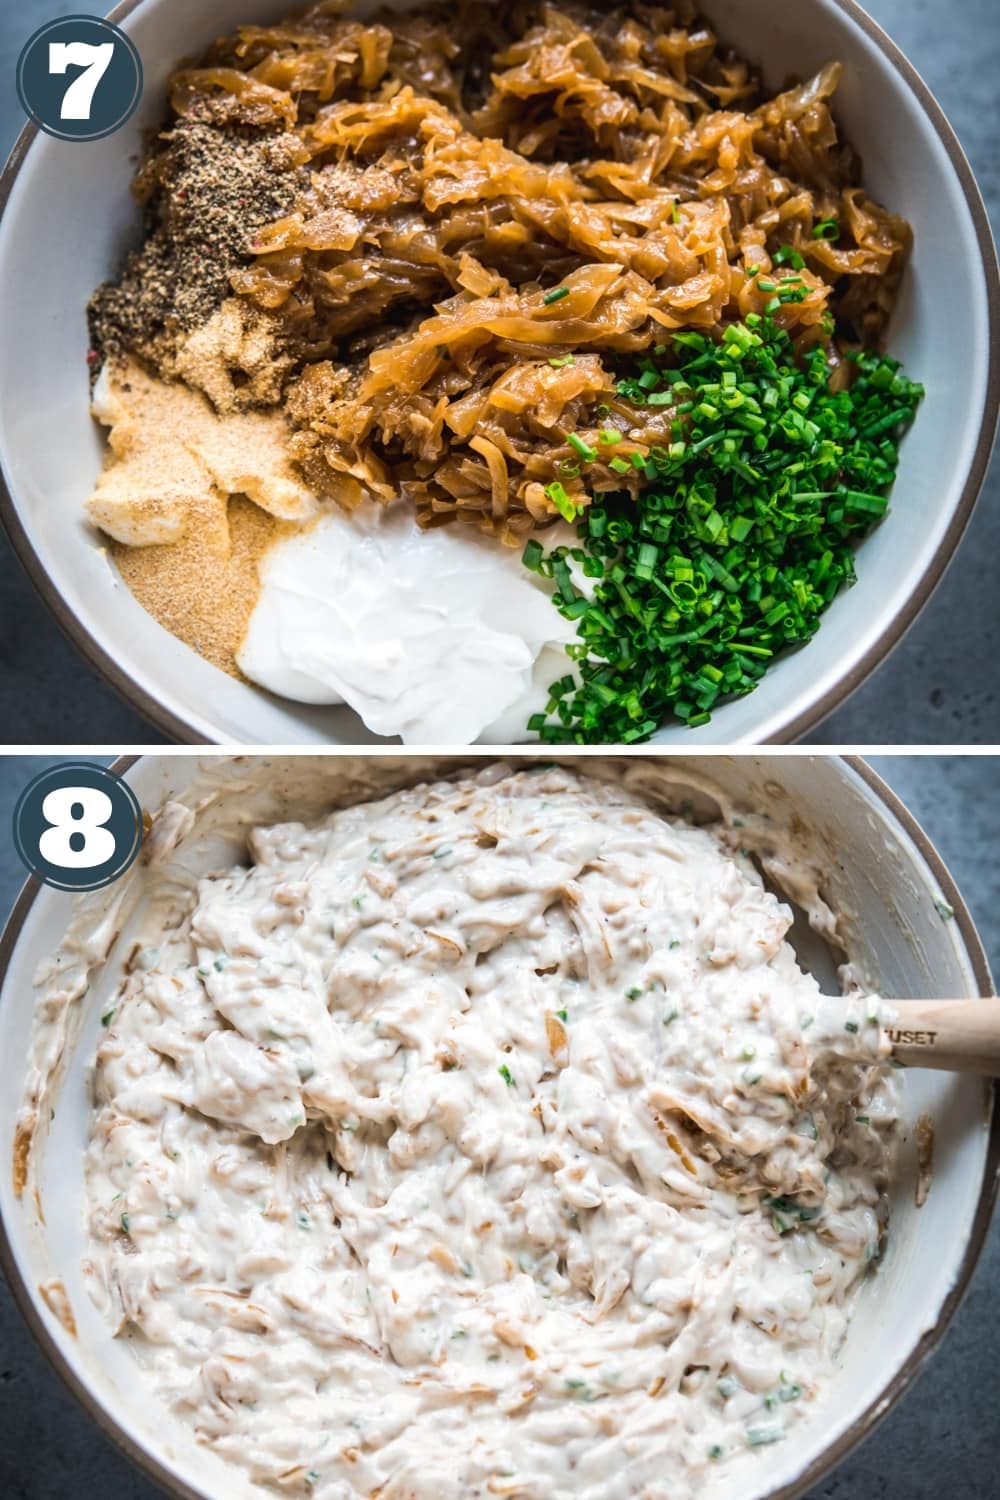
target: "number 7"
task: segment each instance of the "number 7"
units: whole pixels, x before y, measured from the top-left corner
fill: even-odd
[[[109,67],[115,48],[115,42],[95,44],[74,41],[49,43],[49,74],[66,74],[68,67],[80,67],[85,70],[66,88],[60,111],[60,119],[89,121],[92,102],[98,85]]]

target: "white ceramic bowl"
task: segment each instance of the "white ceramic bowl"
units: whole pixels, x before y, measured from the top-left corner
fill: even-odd
[[[981,1079],[910,1070],[903,1081],[904,1146],[891,1208],[889,1250],[880,1271],[863,1288],[835,1384],[792,1440],[724,1470],[706,1500],[793,1500],[868,1433],[912,1382],[955,1310],[983,1242],[996,1192],[1000,1149],[1000,1122],[993,1119],[994,1090]],[[77,1012],[78,1028],[66,1057],[53,1120],[36,1150],[36,1195],[15,1199],[8,1172],[0,1177],[0,1258],[23,1311],[54,1366],[106,1432],[173,1495],[189,1500],[265,1500],[266,1492],[201,1448],[148,1397],[128,1349],[115,1341],[88,1297],[79,1268],[84,1249],[82,1154],[89,1112],[88,1070],[100,1032],[99,1018],[115,988],[130,941],[129,907],[141,899],[142,868],[135,866],[130,890],[112,925],[121,935]],[[676,768],[712,779],[732,800],[800,820],[810,832],[814,857],[827,873],[824,893],[846,920],[851,951],[868,982],[895,996],[959,997],[993,992],[987,963],[963,901],[929,841],[887,788],[861,761],[771,755],[715,758],[671,757]],[[216,759],[182,756],[141,758],[127,774],[145,808],[155,810],[168,795],[201,807],[200,834],[187,839],[175,858],[188,870],[205,871],[245,856],[241,838],[219,833],[234,808],[244,831],[255,818],[315,817],[331,806],[469,762],[458,757],[425,761],[393,755],[367,759],[303,757]],[[28,885],[0,942],[0,1150],[9,1152],[24,1079],[33,1015],[32,992],[39,963],[56,951],[71,917],[70,897]],[[923,1112],[932,1115],[936,1136],[934,1182],[924,1208],[915,1208],[913,1123]],[[64,1282],[79,1333],[73,1338],[52,1314],[37,1287],[56,1275]],[[86,899],[95,917],[113,899],[105,892]],[[944,899],[956,916],[944,922],[934,904]]]
[[[349,710],[300,707],[229,679],[170,636],[136,603],[111,567],[81,507],[101,464],[101,436],[88,415],[85,303],[94,287],[114,272],[138,228],[130,187],[142,131],[164,118],[164,82],[177,62],[240,23],[286,14],[289,0],[127,0],[111,14],[133,36],[145,64],[145,95],[139,111],[120,133],[84,146],[24,132],[0,185],[0,343],[0,459],[10,493],[2,509],[14,546],[56,617],[89,660],[147,717],[178,740],[261,745],[369,743],[372,738]],[[906,444],[889,521],[862,544],[858,585],[836,600],[815,640],[782,659],[753,694],[722,706],[703,729],[667,728],[657,741],[686,749],[701,743],[756,743],[796,739],[828,713],[877,665],[912,622],[939,580],[967,524],[988,460],[997,411],[998,298],[996,260],[986,214],[966,160],[938,105],[911,66],[854,0],[705,0],[705,10],[724,38],[760,65],[774,88],[792,74],[807,76],[832,58],[846,65],[835,108],[842,129],[863,155],[866,188],[911,221],[916,247],[887,342],[928,392]]]

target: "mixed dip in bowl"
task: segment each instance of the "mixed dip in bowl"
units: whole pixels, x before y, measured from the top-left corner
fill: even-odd
[[[11,1279],[60,1367],[132,1454],[181,1495],[484,1493],[797,1495],[885,1411],[941,1333],[978,1249],[995,1181],[989,1091],[982,1081],[892,1070],[877,995],[989,993],[990,983],[956,893],[927,845],[861,770],[817,760],[591,761],[586,765],[241,758],[210,762],[146,758],[129,774],[152,818],[143,861],[114,889],[78,903],[46,892],[10,937],[1,1021],[12,1072],[2,1124],[14,1146],[15,1180],[0,1191]]]

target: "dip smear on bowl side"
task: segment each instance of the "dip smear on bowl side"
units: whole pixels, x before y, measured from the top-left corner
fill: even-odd
[[[514,773],[502,765],[347,808],[317,823],[255,828],[248,864],[174,889],[104,1017],[86,1169],[93,1290],[118,1330],[142,1341],[143,1378],[216,1451],[282,1491],[338,1498],[381,1491],[444,1500],[475,1492],[630,1500],[639,1488],[690,1496],[723,1464],[790,1438],[830,1383],[857,1287],[881,1253],[897,1111],[881,1031],[862,1000],[835,1039],[823,1034],[820,990],[784,941],[792,915],[764,886],[733,832],[660,815],[636,793],[556,768]]]
[[[570,657],[533,729],[550,739],[644,739],[666,715],[702,723],[719,695],[749,692],[777,650],[809,638],[838,587],[853,577],[852,543],[882,513],[895,467],[895,444],[920,395],[890,364],[873,361],[862,373],[892,398],[877,434],[855,396],[850,346],[877,341],[893,302],[908,244],[907,225],[863,195],[855,155],[838,138],[828,106],[840,71],[832,64],[809,83],[768,99],[748,64],[725,52],[691,9],[466,6],[357,21],[322,9],[275,27],[245,27],[173,79],[174,118],[138,179],[148,213],[146,245],[92,304],[95,365],[102,361],[138,458],[151,430],[126,390],[135,360],[202,400],[207,417],[237,425],[252,415],[273,419],[304,492],[272,508],[334,556],[340,540],[330,509],[360,517],[383,505],[405,506],[417,528],[441,527],[459,559],[474,525],[498,541],[545,548],[559,519],[579,525],[578,577],[552,569],[560,607],[580,641],[556,621],[549,642],[525,639],[512,593],[500,632],[526,662],[490,718],[519,701],[545,645],[567,646]],[[356,687],[321,648],[344,624],[327,600],[270,618],[278,667],[244,644],[218,654],[270,686],[316,701],[355,700]],[[181,534],[211,505],[220,588],[226,588],[226,518],[234,480],[203,464],[201,506],[154,486],[151,507]],[[91,515],[120,545],[143,543],[146,489],[129,481],[120,505],[111,466],[91,503]],[[678,381],[686,330],[704,330],[732,356],[725,401]],[[843,397],[833,426],[815,421],[789,370],[818,347],[820,372]],[[250,184],[246,196],[205,192],[204,160],[214,138]],[[371,657],[394,661],[409,631],[390,588]],[[620,558],[594,542],[615,536],[617,506],[638,524],[640,556]],[[173,311],[162,286],[194,276],[201,255],[206,285]],[[740,364],[756,343],[769,358],[743,391]],[[440,702],[454,696],[447,643],[439,649]],[[524,586],[553,589],[545,568],[532,568]],[[656,508],[665,488],[684,527]],[[776,465],[754,457],[791,446]],[[855,438],[873,446],[856,463]]]

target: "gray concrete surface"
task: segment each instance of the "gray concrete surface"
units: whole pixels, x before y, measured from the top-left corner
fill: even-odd
[[[991,744],[1000,742],[1000,692],[996,681],[1000,655],[1000,616],[993,579],[994,560],[1000,550],[1000,470],[995,462],[975,518],[958,557],[927,610],[887,663],[811,737],[815,744]],[[49,617],[4,541],[0,541],[0,739],[12,745],[153,743],[160,737],[91,670]],[[941,0],[869,0],[868,8],[910,56],[941,100],[968,152],[995,223],[1000,221],[996,79],[1000,70],[1000,6],[996,0],[964,0],[960,6]],[[0,7],[0,78],[9,81],[0,91],[0,151],[12,143],[22,119],[11,80],[20,46],[44,19],[81,10],[77,0],[4,0]]]
[[[993,1500],[1000,1492],[1000,1364],[994,1354],[1000,1339],[1000,1223],[995,1223],[968,1295],[928,1370],[867,1443],[810,1493],[806,1500]],[[156,1500],[161,1492],[117,1453],[65,1391],[33,1343],[0,1280],[0,1497],[4,1500]],[[1000,974],[1000,873],[995,856],[1000,839],[1000,757],[875,757],[873,763],[921,821],[953,873],[972,910],[996,974]],[[21,756],[0,757],[0,915],[9,909],[23,876],[6,830],[18,792],[50,761]]]

